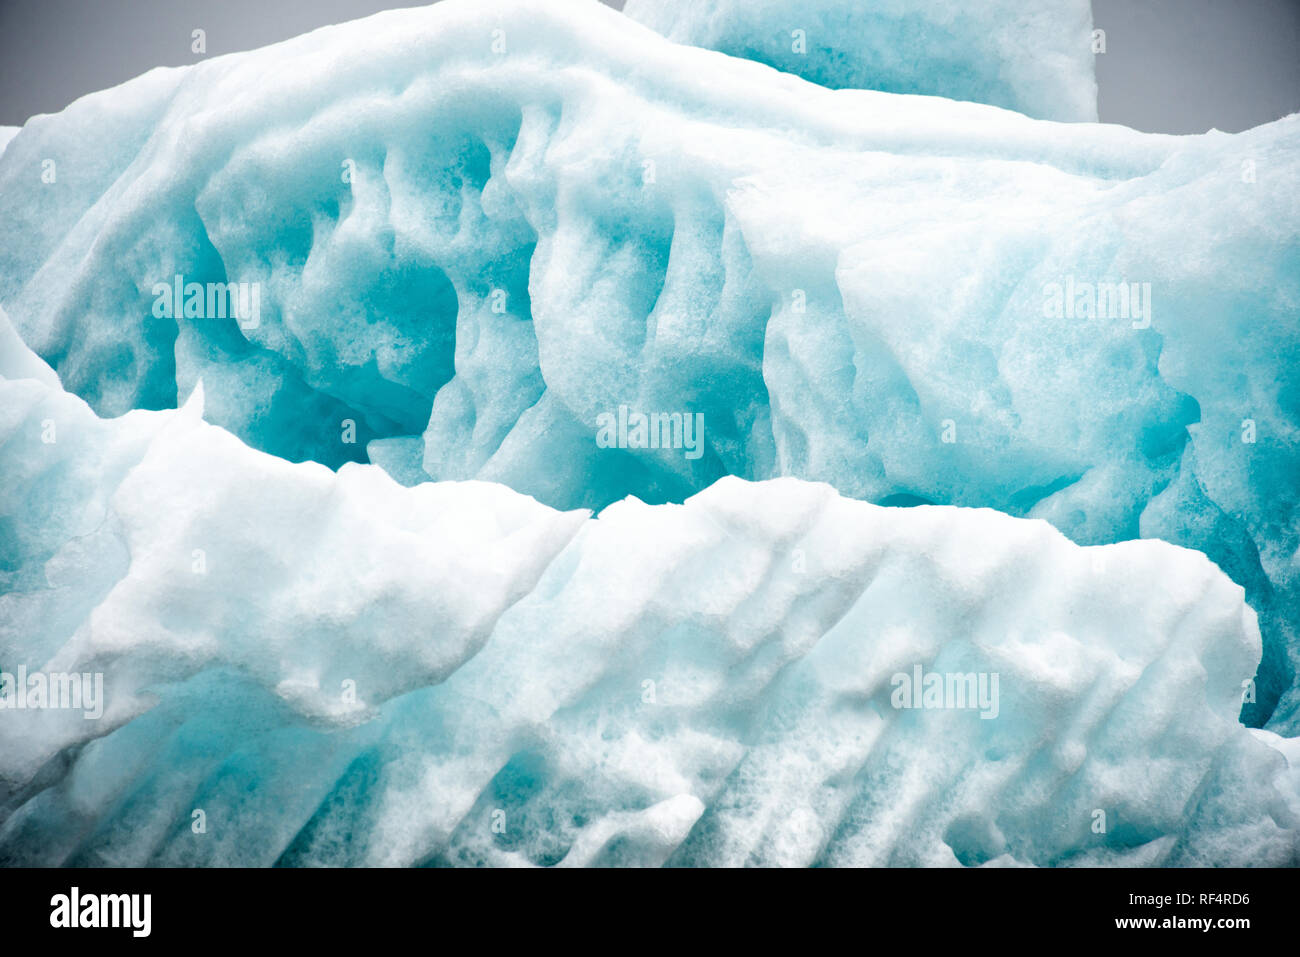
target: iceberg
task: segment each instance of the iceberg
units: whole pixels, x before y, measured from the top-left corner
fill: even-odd
[[[1090,0],[984,0],[978,3],[952,3],[947,0],[670,0],[627,0],[623,13],[673,40],[766,64],[824,86],[931,95],[1000,106],[1038,118],[1070,122],[1097,121],[1097,88],[1094,76],[1094,34]]]
[[[828,90],[758,64],[672,43],[596,3],[448,2],[317,31],[277,46],[150,74],[28,123],[0,158],[0,299],[21,334],[100,415],[173,407],[203,379],[207,417],[256,447],[292,461],[383,463],[401,482],[478,479],[505,484],[560,509],[601,508],[630,494],[652,503],[680,501],[722,477],[801,476],[870,502],[974,505],[1047,520],[1084,545],[1154,536],[1203,551],[1244,587],[1263,620],[1264,660],[1247,722],[1300,731],[1298,530],[1300,297],[1300,118],[1291,117],[1236,136],[1162,137],[1105,125],[1047,123],[985,105],[861,90]],[[631,413],[704,415],[703,452],[599,447],[600,417]],[[258,292],[257,313],[239,320],[230,284]]]
[[[1081,548],[1043,521],[951,506],[892,508],[846,499],[823,483],[725,478],[679,505],[620,501],[598,514],[558,511],[495,483],[439,481],[405,489],[375,465],[288,464],[203,421],[203,389],[174,411],[137,411],[106,421],[50,380],[40,361],[4,336],[0,434],[6,589],[0,600],[0,648],[48,674],[102,674],[108,707],[97,721],[72,711],[0,711],[0,861],[12,865],[880,865],[1295,864],[1300,854],[1300,792],[1294,740],[1242,727],[1236,713],[1261,655],[1259,628],[1242,590],[1201,554],[1153,540]]]
[[[24,676],[103,676],[105,712],[7,708],[0,723],[0,862],[28,864],[894,864],[899,865],[1296,864],[1300,803],[1300,488],[1300,115],[1236,135],[1160,136],[1075,120],[1091,118],[1086,4],[1020,5],[1003,32],[976,29],[973,12],[947,23],[929,2],[861,4],[835,75],[783,73],[720,39],[759,21],[784,30],[777,4],[715,5],[685,46],[594,2],[448,1],[320,30],[264,49],[153,72],[26,123],[0,154],[0,606],[0,701],[25,701]],[[937,38],[949,29],[968,35],[973,66],[924,64],[937,85],[913,89],[872,44],[911,43],[956,58]],[[824,1],[807,8],[810,51],[849,7]]]

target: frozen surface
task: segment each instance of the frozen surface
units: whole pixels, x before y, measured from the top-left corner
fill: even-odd
[[[0,666],[105,672],[110,691],[105,717],[9,711],[0,722],[0,861],[30,863],[1298,863],[1300,543],[1300,116],[1234,136],[1159,137],[1110,126],[1045,122],[983,104],[816,85],[750,61],[672,42],[597,3],[447,2],[320,31],[264,50],[156,72],[29,122],[0,155],[0,301],[16,328],[0,324]],[[891,677],[921,664],[927,672],[1000,675],[999,715],[891,707]],[[600,424],[626,411],[703,418],[698,449],[607,447]],[[256,289],[256,321],[157,308],[175,277]],[[1097,289],[1124,283],[1140,309],[1097,313]],[[1001,52],[979,61],[987,72],[1024,62]],[[925,37],[929,3],[909,4]]]
[[[60,711],[5,711],[0,722],[0,862],[43,865],[496,864],[1297,864],[1300,844],[1295,742],[1241,727],[1236,711],[1261,651],[1257,622],[1240,589],[1202,555],[1158,541],[1079,548],[1045,522],[956,507],[881,508],[799,480],[723,480],[679,506],[621,501],[599,514],[557,511],[501,486],[478,482],[400,486],[376,466],[287,464],[202,421],[201,390],[178,409],[102,420],[56,384],[11,336],[0,336],[0,558],[0,649],[35,671],[104,673],[107,705],[99,721]],[[997,695],[979,708],[896,708],[897,674],[997,675]]]
[[[1300,730],[1295,621],[1300,620],[1300,321],[1300,116],[1235,136],[1160,137],[1097,124],[1050,124],[982,105],[866,91],[830,91],[750,62],[676,44],[595,3],[448,2],[319,31],[275,47],[151,74],[31,121],[0,159],[0,299],[25,338],[99,414],[172,407],[204,379],[207,417],[256,447],[293,461],[377,461],[407,486],[428,478],[495,480],[559,508],[600,508],[631,493],[649,502],[680,501],[726,474],[757,480],[786,474],[830,483],[844,495],[876,502],[974,505],[1045,518],[1082,544],[1155,536],[1203,551],[1242,586],[1263,620],[1264,663],[1246,721]],[[703,450],[600,448],[597,422],[619,409],[704,415]],[[155,286],[184,282],[257,284],[256,327],[221,318],[158,315]],[[1102,284],[1136,289],[1141,315],[1093,313]]]
[[[932,95],[995,105],[1040,118],[1064,121],[1097,121],[1090,0],[978,0],[972,3],[942,0],[627,0],[623,12],[675,41],[755,60],[831,88],[855,88]]]

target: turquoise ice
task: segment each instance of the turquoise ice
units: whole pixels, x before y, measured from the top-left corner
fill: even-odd
[[[103,724],[27,715],[0,758],[0,855],[41,863],[240,862],[1286,863],[1296,861],[1296,761],[1300,495],[1300,116],[1234,136],[1160,137],[1094,123],[1047,122],[984,103],[819,85],[739,57],[675,43],[596,3],[448,2],[322,30],[267,49],[156,72],[28,122],[0,154],[0,302],[17,331],[0,328],[0,665],[102,667],[115,691]],[[1034,16],[970,70],[919,92],[983,98],[1044,116],[1088,120],[1090,75],[1077,57],[1016,63],[1027,37],[1088,35],[1076,4],[1061,4],[1059,22]],[[914,667],[1002,676],[1000,717],[891,709],[890,681]],[[638,448],[635,416],[701,416],[700,447]],[[189,815],[198,800],[239,822],[239,843],[190,842]],[[1051,90],[1063,114],[1006,95]],[[910,28],[932,37],[931,4],[916,3]],[[521,829],[493,832],[494,810]]]

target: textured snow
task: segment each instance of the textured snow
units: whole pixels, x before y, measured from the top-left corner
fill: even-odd
[[[6,712],[0,722],[0,861],[42,865],[497,864],[1289,864],[1300,854],[1300,793],[1286,755],[1295,742],[1241,727],[1236,712],[1261,650],[1257,621],[1236,585],[1202,555],[1158,541],[1079,548],[1045,522],[956,507],[881,508],[799,480],[723,480],[679,506],[620,501],[598,515],[557,511],[497,484],[444,482],[403,489],[377,466],[292,464],[252,449],[202,418],[201,389],[179,409],[101,419],[56,384],[12,337],[3,337],[0,437],[6,593],[0,599],[0,648],[50,672],[103,672],[109,706],[99,722],[69,712]],[[926,672],[998,674],[994,712],[896,708],[894,675]]]
[[[627,0],[623,12],[675,41],[755,60],[831,88],[858,88],[900,93],[927,94],[1000,106],[1040,118],[1064,121],[1097,121],[1090,0],[980,0],[974,3],[954,3],[949,0],[652,0]]]

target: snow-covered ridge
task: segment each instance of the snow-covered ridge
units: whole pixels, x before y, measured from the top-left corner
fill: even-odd
[[[0,527],[6,528],[0,647],[45,674],[103,674],[105,709],[99,721],[71,711],[5,710],[0,717],[0,859],[10,864],[1040,864],[1291,864],[1300,852],[1296,779],[1284,755],[1293,743],[1242,728],[1236,712],[1260,654],[1259,628],[1238,587],[1201,555],[1157,541],[1079,548],[1043,522],[954,507],[880,508],[792,478],[756,484],[727,478],[680,506],[619,502],[598,516],[559,512],[500,486],[476,482],[398,486],[376,466],[286,464],[201,421],[201,393],[177,410],[102,420],[56,385],[14,338],[0,338]],[[201,834],[191,828],[195,808],[213,825]]]

